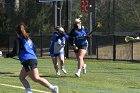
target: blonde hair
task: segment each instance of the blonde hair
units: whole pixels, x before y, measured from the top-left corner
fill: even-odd
[[[81,14],[76,17],[81,20],[83,17],[83,15]]]

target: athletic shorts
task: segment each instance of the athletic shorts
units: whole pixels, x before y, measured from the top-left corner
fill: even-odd
[[[78,53],[80,49],[84,49],[87,50],[88,46],[77,46],[78,48],[78,50],[74,50],[75,53]]]
[[[54,54],[50,54],[51,57],[56,57],[62,55],[64,55],[64,52],[59,52],[61,53]]]
[[[25,61],[22,63],[23,67],[24,68],[26,72],[33,70],[35,68],[37,68],[37,60],[35,59],[31,59],[26,61]]]

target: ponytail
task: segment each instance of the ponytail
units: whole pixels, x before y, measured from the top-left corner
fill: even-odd
[[[81,20],[82,20],[83,16],[82,14],[81,14],[76,17]]]

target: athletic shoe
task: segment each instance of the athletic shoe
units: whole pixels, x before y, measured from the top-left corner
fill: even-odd
[[[59,93],[59,91],[58,86],[54,86],[54,89],[51,91],[54,93]]]
[[[30,92],[25,92],[28,93],[33,93],[29,91]]]
[[[58,76],[60,76],[60,71],[57,71],[56,74]]]
[[[85,64],[84,63],[83,70],[83,74],[86,74],[86,69],[87,65]]]
[[[76,73],[75,76],[80,77],[80,73]]]
[[[64,68],[60,70],[64,71],[63,72],[65,75],[67,72]]]

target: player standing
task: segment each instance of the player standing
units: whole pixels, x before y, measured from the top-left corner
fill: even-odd
[[[69,41],[72,46],[73,46],[74,50],[78,63],[78,69],[76,74],[74,74],[78,77],[80,77],[81,70],[83,70],[84,75],[86,72],[86,66],[88,65],[84,64],[84,59],[83,59],[87,52],[88,44],[88,42],[86,36],[87,33],[85,28],[83,25],[82,27],[81,20],[80,18],[76,18],[75,20],[74,27],[71,31],[69,35]]]
[[[53,93],[59,93],[58,90],[58,86],[54,86],[51,84],[45,79],[39,76],[39,72],[37,66],[37,59],[36,55],[34,51],[35,51],[35,48],[33,43],[32,40],[31,40],[26,32],[26,27],[24,23],[22,23],[17,26],[17,35],[19,37],[15,40],[14,45],[13,51],[7,54],[6,53],[6,57],[13,57],[17,55],[18,55],[20,62],[23,66],[20,72],[19,78],[21,82],[25,88],[26,89],[26,93],[32,93],[29,82],[27,81],[26,77],[28,76],[35,82],[37,82],[46,87],[47,87],[52,90]]]
[[[50,55],[52,59],[54,67],[56,71],[56,75],[59,76],[60,76],[60,69],[62,70],[65,75],[67,72],[64,67],[64,52],[65,42],[68,38],[68,35],[66,35],[64,29],[61,27],[57,27],[56,29],[56,33],[55,31],[51,40],[51,43],[49,51],[50,51]],[[57,61],[57,57],[59,59],[60,63],[60,68],[59,66]]]

